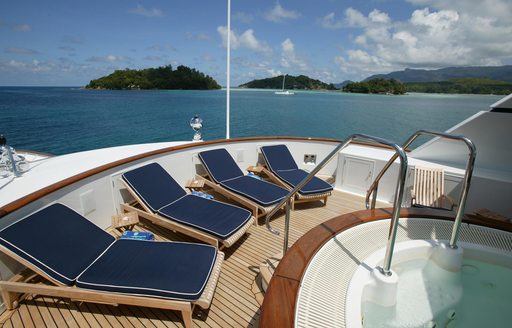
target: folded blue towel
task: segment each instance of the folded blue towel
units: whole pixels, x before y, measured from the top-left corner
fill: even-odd
[[[248,176],[259,180],[263,180],[262,179],[261,177],[257,175],[252,172],[250,172],[249,171]]]
[[[212,195],[205,193],[197,191],[192,191],[191,194],[193,195],[207,199],[214,199],[214,197]]]
[[[154,236],[153,233],[149,232],[141,232],[126,230],[128,231],[123,232],[121,239],[128,239],[147,240],[154,240]]]

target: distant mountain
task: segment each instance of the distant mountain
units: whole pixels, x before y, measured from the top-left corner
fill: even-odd
[[[294,76],[286,75],[285,84],[285,89],[310,90],[336,90],[335,86],[332,84],[328,84],[316,79],[312,79],[304,75]],[[281,74],[280,76],[264,79],[254,80],[239,86],[241,88],[249,88],[272,89],[282,89],[283,77]]]
[[[410,69],[408,68],[402,71],[397,71],[386,74],[380,74],[371,76],[365,79],[364,82],[378,78],[389,79],[395,79],[405,83],[412,82],[437,82],[446,81],[454,79],[473,78],[489,79],[499,81],[512,82],[512,65],[508,65],[504,66],[492,66],[470,67],[451,67],[434,70]]]
[[[344,89],[342,88],[349,84],[353,83],[355,82],[350,80],[346,80],[340,83],[334,84],[334,86],[338,89]]]

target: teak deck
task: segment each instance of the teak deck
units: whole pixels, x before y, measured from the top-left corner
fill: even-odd
[[[206,311],[197,307],[193,314],[193,326],[198,327],[258,327],[260,308],[263,297],[256,281],[260,263],[282,250],[282,236],[273,236],[265,227],[261,219],[260,224],[249,229],[247,234],[231,247],[223,250],[226,256],[217,287],[210,309]],[[6,311],[0,317],[0,324],[5,327],[184,327],[180,312],[122,305],[118,306],[73,302],[67,299],[37,296],[28,296],[15,311]],[[318,224],[336,216],[364,208],[364,198],[334,190],[326,207],[320,201],[297,205],[296,210],[291,212],[290,237],[290,245],[306,232]],[[144,219],[133,230],[148,230],[153,232],[158,240],[193,240],[151,224]],[[284,221],[284,210],[271,220],[271,224],[280,231],[283,231]],[[121,233],[114,229],[110,232],[118,237]]]

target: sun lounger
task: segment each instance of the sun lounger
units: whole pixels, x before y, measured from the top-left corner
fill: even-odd
[[[264,146],[260,148],[267,167],[269,169],[264,172],[273,180],[277,182],[281,181],[290,190],[299,184],[309,173],[299,168],[288,149],[285,145],[277,145],[273,146]],[[319,200],[323,200],[326,205],[327,199],[331,194],[333,187],[326,182],[314,176],[304,187],[300,189],[296,196],[294,203],[307,202]]]
[[[256,218],[265,215],[271,210],[288,194],[287,190],[272,183],[263,180],[259,180],[249,176],[244,175],[229,153],[224,148],[199,152],[199,157],[211,180],[205,179],[205,183],[221,194],[240,203],[241,204],[250,208]]]
[[[220,242],[222,246],[228,247],[234,244],[249,228],[253,223],[254,219],[249,211],[239,207],[189,194],[157,163],[152,163],[124,173],[122,178],[127,188],[141,206],[142,210],[130,204],[122,204],[124,211],[135,211],[141,216],[156,224],[171,230],[178,231],[197,239],[216,245]]]
[[[20,294],[36,294],[90,302],[133,305],[182,311],[185,326],[191,327],[193,306],[197,305],[205,309],[209,307],[219,275],[224,255],[211,245],[189,243],[130,240],[122,239],[118,240],[71,209],[61,204],[53,204],[10,225],[0,231],[0,251],[4,253],[54,284],[27,282],[23,278],[35,276],[27,273],[15,275],[10,281],[0,281],[0,288],[6,307],[12,310],[17,304],[17,299]]]

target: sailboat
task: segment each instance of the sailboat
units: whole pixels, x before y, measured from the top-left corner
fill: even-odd
[[[282,91],[276,91],[275,94],[280,95],[294,95],[294,93],[293,91],[285,90],[285,79],[286,75],[283,75]]]

